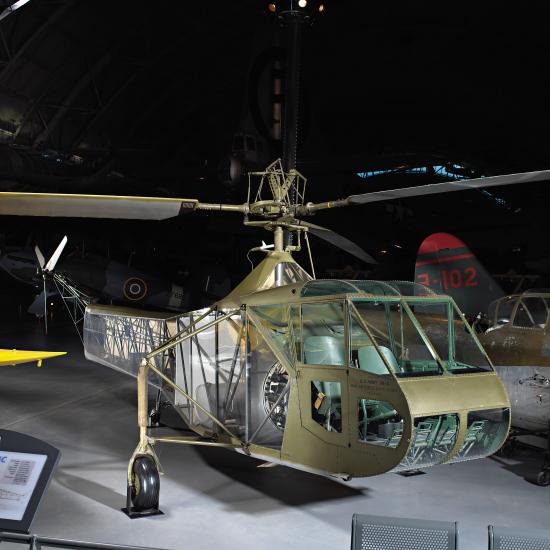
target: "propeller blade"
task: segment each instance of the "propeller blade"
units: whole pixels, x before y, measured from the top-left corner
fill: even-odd
[[[64,237],[51,257],[44,268],[44,270],[49,272],[53,271],[59,259],[68,240],[67,236]]]
[[[503,175],[496,176],[445,182],[391,190],[385,190],[355,195],[348,197],[349,204],[363,204],[387,200],[421,196],[458,191],[524,183],[528,183],[547,180],[550,180],[550,170]]]
[[[372,264],[377,264],[377,261],[370,255],[355,243],[343,236],[329,229],[307,222],[300,220],[295,220],[296,224],[304,226],[308,228],[308,232],[328,242],[367,263]]]
[[[41,270],[43,270],[45,265],[45,259],[38,245],[36,245],[34,249],[35,250],[35,254],[36,256]]]

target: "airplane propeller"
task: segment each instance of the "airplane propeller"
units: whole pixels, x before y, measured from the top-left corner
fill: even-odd
[[[36,245],[34,249],[38,262],[41,275],[42,275],[43,287],[42,293],[43,303],[43,311],[45,331],[46,335],[48,333],[47,308],[48,293],[47,290],[47,277],[52,274],[59,259],[66,245],[68,240],[67,236],[64,236],[55,251],[47,262],[39,247]],[[35,312],[37,308],[33,308],[34,302],[31,306],[32,311]]]

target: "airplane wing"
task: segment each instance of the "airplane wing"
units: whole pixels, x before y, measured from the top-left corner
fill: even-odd
[[[9,365],[13,365],[31,362],[37,362],[37,366],[41,366],[42,360],[67,354],[64,352],[53,352],[29,351],[10,349],[0,349],[0,366]]]

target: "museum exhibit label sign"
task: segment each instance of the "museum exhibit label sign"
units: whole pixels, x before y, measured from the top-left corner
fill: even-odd
[[[48,486],[55,468],[60,456],[60,451],[47,443],[36,438],[16,432],[5,430],[0,430],[0,531],[4,530],[28,532],[42,498]]]

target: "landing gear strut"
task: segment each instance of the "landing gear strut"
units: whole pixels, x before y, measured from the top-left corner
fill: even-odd
[[[147,408],[148,404],[147,369],[146,362],[141,363],[138,373],[138,423],[140,431],[140,442],[137,449],[130,462],[128,469],[126,507],[121,510],[132,519],[142,517],[163,514],[159,509],[160,480],[158,464],[147,435],[148,419]]]

